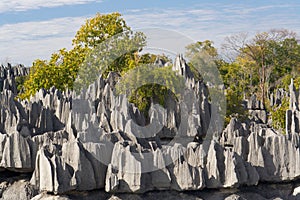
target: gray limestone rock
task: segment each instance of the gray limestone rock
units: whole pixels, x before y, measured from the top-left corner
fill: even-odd
[[[34,191],[31,185],[27,182],[23,180],[21,180],[14,182],[12,185],[8,186],[1,196],[1,200],[15,200],[20,199],[25,200],[29,200],[33,197],[35,192]]]
[[[114,191],[115,192],[141,192],[145,191],[144,185],[142,183],[142,161],[138,158],[139,154],[138,150],[133,152],[129,150],[136,147],[130,145],[124,146],[120,143],[116,143],[113,150],[111,163],[108,170],[107,169],[106,182],[107,184],[105,190],[108,192]]]
[[[67,166],[71,167],[73,172],[72,177],[72,185],[76,186],[76,189],[81,190],[89,190],[96,189],[97,187],[95,178],[96,178],[93,167],[92,163],[88,158],[85,151],[86,151],[81,143],[76,141],[70,141],[68,142],[63,144],[62,149],[62,154],[61,158],[63,162],[65,162]]]
[[[229,196],[224,199],[225,200],[246,200],[246,199],[236,194],[233,194]]]
[[[256,185],[259,180],[258,174],[253,166],[244,160],[241,156],[234,152],[232,148],[223,148],[216,142],[212,141],[209,145],[207,156],[206,170],[207,170],[206,184],[208,188],[236,187],[240,185]]]
[[[298,93],[296,91],[294,84],[293,79],[291,79],[291,84],[289,86],[290,103],[290,105],[289,109],[292,110],[299,110],[298,103]]]
[[[300,153],[299,148],[299,134],[293,136],[290,140],[288,135],[270,135],[266,137],[262,137],[257,133],[253,133],[248,137],[249,145],[249,151],[248,160],[252,165],[256,167],[257,171],[259,174],[260,180],[264,181],[279,182],[279,181],[297,179],[299,176],[299,168],[295,166],[297,166],[299,162],[299,157]]]
[[[13,171],[22,172],[28,172],[33,171],[32,156],[28,138],[25,138],[18,133],[15,133],[11,135],[6,137],[4,147],[3,145],[2,158],[0,164],[1,167],[6,168]]]
[[[31,180],[32,184],[40,191],[52,192],[61,194],[62,193],[73,190],[80,190],[78,191],[100,189],[104,187],[106,168],[105,162],[110,158],[100,158],[106,155],[109,157],[109,150],[107,150],[105,146],[97,143],[86,143],[83,145],[77,141],[69,141],[62,144],[62,150],[55,149],[53,152],[54,147],[43,147],[38,151],[36,161],[36,167]]]
[[[249,110],[249,114],[253,119],[254,121],[258,121],[257,122],[266,124],[267,122],[267,114],[266,110]]]
[[[244,123],[244,124],[240,122],[237,118],[231,118],[230,122],[229,123],[221,135],[220,140],[220,142],[221,144],[226,146],[227,145],[231,146],[234,145],[235,141],[235,139],[239,137],[246,138],[248,137],[250,133],[248,125]]]
[[[300,186],[299,186],[295,188],[294,187],[293,194],[292,195],[296,197],[299,197],[300,195]]]
[[[101,189],[105,187],[105,186],[107,167],[111,160],[111,157],[113,148],[113,144],[111,143],[103,143],[85,142],[87,143],[83,143],[84,152],[86,157],[91,164],[95,179],[95,188],[97,189]],[[83,170],[87,170],[86,168]],[[91,188],[87,189],[90,190]]]
[[[52,154],[45,148],[41,148],[37,154],[36,162],[36,166],[35,170],[31,179],[31,183],[34,187],[40,191],[51,192],[56,193],[54,194],[63,193],[72,190],[76,188],[76,181],[73,175],[74,171],[71,167],[66,164],[58,155]]]
[[[3,156],[3,152],[5,145],[7,137],[7,135],[3,134],[0,133],[0,161],[1,161]]]
[[[198,161],[194,154],[191,154],[185,155],[184,152],[185,149],[180,145],[176,144],[168,150],[168,155],[172,158],[174,165],[173,163],[174,166],[169,169],[171,174],[172,179],[172,183],[171,187],[176,190],[180,191],[185,190],[200,190],[204,188],[205,187],[205,183],[203,165],[205,163],[201,163],[203,160],[200,158]],[[199,148],[195,151],[201,152],[201,148],[197,147]],[[191,149],[188,152],[194,151]]]
[[[128,102],[129,97],[124,94],[117,95],[115,85],[120,75],[111,72],[106,79],[101,76],[92,84],[78,94],[72,91],[61,92],[53,87],[48,90],[40,89],[30,100],[20,101],[15,99],[15,77],[28,73],[22,67],[14,68],[0,68],[0,170],[10,170],[16,172],[33,172],[31,184],[40,191],[62,194],[72,191],[87,191],[101,189],[111,193],[127,192],[132,193],[142,193],[153,190],[201,191],[207,188],[218,189],[257,185],[259,181],[268,182],[297,181],[300,177],[300,123],[299,96],[292,83],[289,92],[278,90],[272,96],[272,105],[282,104],[282,98],[290,95],[290,108],[286,114],[287,135],[281,135],[267,124],[267,113],[262,104],[253,94],[247,105],[251,118],[245,123],[233,118],[219,137],[213,140],[212,134],[218,135],[220,131],[219,120],[214,114],[219,109],[211,103],[208,86],[202,81],[196,81],[189,67],[182,56],[178,56],[172,68],[183,78],[186,89],[178,99],[166,98],[166,105],[162,106],[152,103],[147,120],[135,105]],[[246,196],[238,194],[233,195],[217,194],[218,198],[241,199]],[[297,187],[294,192],[299,196]]]
[[[181,75],[188,79],[194,78],[194,76],[190,68],[186,63],[186,62],[183,58],[181,54],[180,54],[176,57],[175,62],[172,69]]]
[[[37,195],[30,199],[33,200],[70,200],[72,199],[64,195],[51,195],[44,192],[45,193],[41,193]]]

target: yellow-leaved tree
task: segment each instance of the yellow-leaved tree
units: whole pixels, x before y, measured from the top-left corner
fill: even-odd
[[[86,21],[77,32],[72,42],[72,49],[70,50],[63,48],[52,54],[50,60],[35,60],[31,68],[29,76],[26,79],[19,95],[19,97],[23,99],[28,98],[42,88],[49,89],[53,86],[62,91],[68,88],[72,89],[80,68],[87,56],[101,44],[113,36],[120,34],[126,35],[130,39],[134,39],[139,42],[141,47],[145,44],[145,36],[141,33],[133,33],[122,17],[120,13],[102,14],[97,13],[96,16]],[[134,51],[126,52],[126,54],[122,55],[112,64],[115,71],[120,72],[124,69],[131,68],[127,65],[133,65],[131,60],[134,60],[137,51],[142,49],[134,49]],[[112,69],[108,67],[107,70]]]

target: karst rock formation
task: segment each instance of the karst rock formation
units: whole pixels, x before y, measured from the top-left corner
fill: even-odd
[[[186,89],[183,96],[178,102],[170,97],[165,108],[153,102],[149,111],[149,120],[144,116],[135,105],[130,103],[126,94],[116,94],[115,85],[119,76],[115,73],[111,73],[105,78],[101,76],[85,90],[79,94],[72,91],[61,92],[54,88],[47,90],[42,89],[29,99],[20,101],[17,97],[16,77],[28,75],[29,69],[22,66],[0,66],[0,173],[12,172],[31,174],[29,185],[40,193],[64,194],[73,191],[103,190],[109,193],[142,193],[155,190],[196,191],[208,189],[232,188],[256,186],[260,183],[278,183],[300,180],[300,96],[292,82],[288,92],[278,90],[271,98],[271,105],[280,104],[282,96],[290,96],[290,107],[286,114],[286,127],[285,135],[268,126],[266,112],[261,102],[256,99],[255,95],[246,102],[246,106],[252,118],[243,123],[234,117],[223,131],[214,130],[216,119],[212,115],[212,106],[209,95],[210,88],[202,81],[196,81],[182,56],[177,56],[172,69],[184,77]],[[212,137],[207,136],[211,125],[214,132]]]

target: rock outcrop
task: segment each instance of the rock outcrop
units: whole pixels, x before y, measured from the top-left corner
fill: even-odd
[[[128,192],[133,193],[142,193],[153,190],[197,191],[207,188],[215,189],[254,186],[261,182],[273,182],[295,181],[300,179],[299,96],[291,84],[290,91],[290,108],[287,112],[287,132],[284,136],[267,125],[267,114],[261,102],[254,95],[247,104],[251,118],[243,123],[233,117],[224,131],[215,133],[219,138],[210,138],[206,136],[210,129],[213,109],[209,94],[210,89],[204,82],[195,81],[190,69],[183,58],[178,56],[172,69],[185,79],[185,90],[180,101],[170,98],[165,108],[155,104],[151,105],[148,121],[134,104],[129,103],[127,95],[116,93],[115,86],[119,76],[111,72],[106,79],[101,76],[91,85],[79,94],[71,91],[61,92],[54,88],[47,91],[42,89],[29,100],[22,101],[15,98],[16,88],[14,77],[27,74],[27,68],[0,68],[2,88],[0,95],[0,169],[21,173],[28,172],[32,173],[30,184],[38,191],[63,194],[73,191],[85,191],[102,189],[110,193]],[[274,105],[280,103],[280,94],[276,94],[272,101]],[[239,198],[229,195],[228,199]]]

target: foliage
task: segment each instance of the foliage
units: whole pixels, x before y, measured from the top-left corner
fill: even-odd
[[[18,76],[14,78],[16,79],[15,80],[17,88],[17,92],[20,93],[24,91],[24,84],[27,79],[27,77],[25,76]]]
[[[219,66],[219,69],[223,79],[226,90],[226,110],[225,125],[229,123],[231,118],[233,116],[241,120],[244,120],[247,116],[247,110],[244,108],[243,103],[244,98],[247,92],[248,91],[252,89],[249,84],[250,82],[249,78],[245,76],[244,70],[241,70],[242,68],[239,64],[235,63],[229,63],[223,62],[223,64]]]
[[[112,37],[101,43],[94,48],[85,58],[84,62],[80,66],[78,73],[77,79],[75,80],[74,87],[76,91],[86,88],[93,82],[97,79],[100,73],[105,77],[112,71],[121,74],[121,75],[134,68],[140,64],[140,60],[141,56],[138,54],[146,44],[144,34],[139,32],[134,34],[130,32],[123,32]]]
[[[256,94],[263,102],[266,108],[268,105],[267,93],[272,91],[276,88],[285,88],[287,91],[292,77],[296,86],[300,84],[300,45],[298,42],[294,33],[286,30],[271,30],[267,32],[258,33],[250,39],[248,34],[242,34],[231,36],[226,39],[226,43],[223,47],[229,56],[231,53],[230,62],[223,62],[219,67],[227,92],[227,118],[230,114],[237,113],[243,116],[243,110],[239,110],[239,106],[242,98],[249,98],[252,94]],[[268,110],[273,122],[274,127],[283,129],[285,125],[285,111],[288,109],[285,101],[282,106],[273,108],[269,107]]]
[[[54,79],[49,79],[48,77],[52,76],[51,72],[55,72],[56,71],[50,68],[50,67],[45,60],[36,60],[31,68],[30,73],[27,79],[24,83],[24,88],[23,93],[19,94],[19,97],[24,98],[28,98],[35,93],[38,89],[43,87],[46,88],[51,86],[49,85],[53,84],[49,82],[53,80]]]
[[[127,25],[124,19],[122,18],[120,13],[103,14],[103,15],[97,13],[95,17],[92,18],[87,20],[85,24],[78,30],[73,41],[73,45],[78,47],[89,48],[93,49],[94,48],[112,36],[125,32],[132,30]]]
[[[148,112],[152,103],[156,104],[156,103],[161,105],[166,108],[166,103],[169,98],[176,99],[176,95],[169,89],[165,86],[164,86],[157,84],[146,84],[133,91],[129,98],[129,102],[130,102],[136,105],[141,112],[145,116],[146,120],[149,120],[149,117]]]
[[[191,44],[186,47],[186,56],[189,60],[188,66],[189,65],[196,81],[200,81],[204,79],[209,80],[215,83],[220,81],[217,79],[221,77],[217,77],[216,79],[215,75],[219,73],[215,71],[218,69],[215,67],[217,62],[218,62],[218,56],[217,49],[213,46],[213,42],[209,40],[206,40],[202,42],[201,41],[197,41],[196,43]]]
[[[131,91],[130,101],[138,106],[142,112],[146,113],[148,110],[152,101],[164,105],[167,92],[171,94],[175,87],[179,87],[171,84],[172,79],[176,79],[175,72],[171,72],[171,67],[161,68],[147,68],[139,67],[140,65],[154,63],[157,58],[162,59],[165,63],[171,60],[163,55],[160,56],[152,54],[141,54],[139,53],[146,44],[146,39],[144,34],[140,32],[133,33],[119,13],[113,13],[104,15],[97,14],[94,18],[88,19],[84,25],[78,30],[72,43],[73,47],[71,50],[61,49],[57,52],[53,53],[49,61],[45,60],[36,60],[31,68],[31,72],[24,84],[24,90],[19,96],[22,98],[28,98],[41,88],[48,89],[53,86],[62,91],[67,88],[79,91],[95,81],[101,73],[105,78],[110,71],[116,72],[126,77],[127,72],[130,74],[135,68],[139,68],[141,74],[150,76],[147,82],[140,87],[136,88]],[[127,79],[127,84],[136,85],[136,79]],[[164,80],[165,82],[161,83],[157,80]],[[147,84],[152,81],[155,82],[152,84]]]
[[[227,105],[225,120],[225,125],[227,125],[230,121],[233,116],[237,118],[242,121],[243,121],[247,118],[248,114],[247,115],[247,110],[243,105],[243,96],[240,94],[236,93],[233,89],[230,88],[226,90],[226,103],[227,101],[226,107]]]
[[[22,98],[28,98],[41,88],[48,89],[53,86],[63,91],[67,88],[73,89],[73,84],[77,77],[79,71],[87,56],[91,54],[97,47],[113,36],[124,33],[128,38],[137,40],[138,36],[142,43],[141,47],[145,44],[145,37],[140,33],[134,34],[126,24],[124,20],[119,13],[105,14],[102,15],[98,13],[94,18],[88,19],[84,25],[79,29],[73,41],[73,48],[69,51],[64,48],[55,53],[53,53],[49,61],[43,60],[36,60],[31,68],[30,74],[24,85],[24,91],[19,96]],[[124,69],[131,68],[132,62],[134,55],[138,49],[133,49],[124,54],[120,54],[108,69],[119,71],[124,67]],[[90,71],[96,72],[90,69]]]
[[[68,88],[72,89],[73,83],[76,78],[79,66],[83,61],[85,57],[85,50],[80,48],[75,48],[67,52],[67,49],[62,49],[57,53],[53,53],[49,61],[43,60],[36,60],[31,68],[30,73],[27,79],[24,84],[24,89],[23,93],[19,94],[22,99],[27,98],[35,94],[40,88],[49,89],[53,86],[62,91]]]
[[[63,48],[52,54],[50,60],[34,60],[29,76],[16,79],[21,98],[28,98],[41,88],[48,89],[53,86],[60,90],[71,89],[80,90],[94,81],[101,73],[105,78],[110,71],[118,72],[122,77],[117,89],[121,93],[129,94],[129,100],[133,103],[147,116],[147,112],[152,102],[165,106],[167,98],[179,99],[184,84],[182,79],[178,77],[171,67],[160,67],[151,65],[159,58],[167,62],[171,60],[164,55],[140,54],[146,43],[146,37],[142,32],[133,33],[119,13],[103,14],[96,14],[94,18],[88,19],[78,31],[72,41],[73,48],[69,50]],[[218,87],[224,83],[227,103],[226,120],[228,122],[233,115],[243,120],[248,116],[243,105],[244,98],[249,98],[252,94],[256,93],[267,107],[268,102],[266,98],[268,92],[280,87],[287,89],[292,77],[297,88],[300,84],[300,45],[294,33],[283,29],[258,33],[250,39],[248,34],[241,34],[233,36],[227,38],[224,47],[228,56],[229,60],[221,59],[211,40],[199,41],[186,47],[186,56],[189,60],[189,64],[196,80],[206,82]],[[285,112],[288,106],[287,100],[283,100],[282,105],[272,108],[268,108],[275,128],[284,129],[285,123]],[[220,91],[214,91],[214,96],[221,97]]]
[[[201,41],[197,41],[196,43],[191,44],[186,47],[187,53],[186,51],[186,56],[189,57],[193,56],[196,53],[200,53],[198,52],[204,51],[209,55],[214,58],[218,56],[217,49],[213,46],[213,42],[209,40],[206,40],[202,42]]]
[[[128,94],[130,102],[135,104],[143,114],[147,117],[148,111],[150,107],[151,103],[157,103],[163,106],[166,106],[166,101],[168,98],[177,99],[181,97],[181,94],[184,87],[184,82],[183,77],[177,76],[176,72],[172,71],[172,66],[160,67],[153,65],[146,64],[138,66],[134,69],[123,75],[117,86],[117,92],[122,94]]]
[[[280,130],[281,130],[282,133],[285,133],[286,119],[286,112],[289,108],[289,103],[288,98],[283,98],[283,99],[280,105],[278,106],[273,107],[270,112],[272,119],[272,125],[275,129]]]
[[[241,66],[236,63],[226,63],[224,62],[223,64],[219,66],[219,69],[223,79],[226,90],[226,111],[225,124],[229,123],[231,117],[234,116],[242,120],[246,118],[247,114],[246,110],[243,105],[243,101],[245,96],[247,92],[248,91],[252,89],[250,86],[250,81],[248,77],[245,77],[244,70],[241,70]]]
[[[294,33],[284,29],[282,30],[271,30],[267,32],[258,33],[250,39],[248,34],[241,34],[228,37],[224,46],[227,55],[231,55],[229,62],[220,58],[216,49],[211,41],[197,42],[187,46],[187,57],[191,60],[189,64],[197,80],[209,81],[216,83],[218,79],[217,74],[212,66],[203,65],[203,53],[207,54],[209,59],[213,60],[219,71],[226,90],[226,100],[227,104],[226,117],[227,122],[233,114],[242,119],[248,116],[242,104],[244,98],[248,98],[254,93],[258,95],[265,105],[266,101],[267,92],[277,87],[283,87],[287,89],[292,77],[296,85],[300,82],[300,46]],[[271,114],[277,115],[280,109],[276,112],[271,112]]]
[[[249,39],[247,34],[243,34],[239,36],[233,36],[226,39],[227,43],[225,46],[228,51],[233,50],[236,56],[234,60],[237,63],[242,66],[246,77],[250,77],[251,83],[250,87],[254,89],[248,91],[248,95],[252,93],[252,91],[257,91],[258,95],[262,100],[264,102],[269,90],[282,83],[281,78],[288,74],[299,74],[300,50],[300,46],[297,41],[295,33],[282,29],[284,30],[271,30],[267,32],[257,33],[254,37]]]

